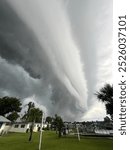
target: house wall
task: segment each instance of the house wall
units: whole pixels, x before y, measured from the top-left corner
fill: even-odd
[[[0,128],[0,134],[4,134],[8,132],[10,130],[11,126],[11,125],[4,123],[0,123],[2,124]]]
[[[13,124],[9,131],[12,132],[17,132],[26,133],[28,129],[28,131],[29,131],[31,124],[32,123],[16,123],[14,124]],[[39,123],[35,123],[34,125],[33,132],[36,132],[40,129],[38,128],[42,125]],[[48,125],[44,124],[43,123],[43,127],[46,127]],[[23,128],[23,126],[24,126],[24,127]]]
[[[24,133],[28,130],[26,129],[29,129],[29,124],[23,124],[25,123],[21,124],[13,124],[9,131],[10,132],[19,132]],[[23,128],[23,126],[24,126],[24,127]]]
[[[37,132],[39,127],[41,127],[41,123],[35,123],[34,126],[33,132]],[[42,128],[46,128],[47,126],[47,124],[43,124]]]

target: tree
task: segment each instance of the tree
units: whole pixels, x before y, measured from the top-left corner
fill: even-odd
[[[47,118],[46,116],[46,121],[47,123],[51,123],[52,121],[52,117],[48,116]]]
[[[58,130],[59,133],[58,136],[61,137],[62,127],[63,129],[64,125],[62,118],[56,114],[54,119],[54,123],[56,127],[56,132]]]
[[[28,108],[26,113],[25,111],[24,117],[23,115],[22,120],[26,121],[26,122],[30,121],[30,116],[31,118],[30,113],[31,109],[35,108],[35,104],[32,102],[30,102],[27,104]]]
[[[113,86],[109,84],[105,84],[104,87],[99,90],[99,92],[96,92],[95,95],[97,96],[98,100],[102,101],[105,105],[106,109],[106,113],[110,115],[110,116],[113,121]]]
[[[48,131],[50,128],[50,123],[52,128],[52,122],[53,118],[49,116],[47,117],[46,118],[46,122],[48,123],[47,128]]]
[[[18,112],[22,111],[21,110],[21,105],[22,105],[19,99],[14,97],[10,97],[6,96],[7,97],[0,98],[0,115],[5,116],[12,121],[14,121],[19,117]]]
[[[29,102],[28,105],[28,109],[26,113],[25,111],[24,117],[23,115],[22,119],[28,122],[31,122],[30,131],[29,141],[33,140],[32,139],[32,137],[34,125],[35,122],[41,122],[42,117],[42,113],[43,113],[39,108],[35,108],[35,104],[33,102]]]
[[[11,120],[12,122],[18,120],[16,119],[20,117],[20,115],[16,112],[15,111],[13,112],[7,116],[7,119]]]
[[[111,121],[109,117],[107,115],[104,119],[104,122],[109,123]]]

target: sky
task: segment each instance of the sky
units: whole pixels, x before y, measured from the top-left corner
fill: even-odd
[[[7,96],[11,96],[19,98],[23,104],[23,108],[28,102],[32,101],[45,112],[46,116],[49,115],[53,116],[57,114],[63,117],[64,120],[88,121],[89,120],[102,120],[106,115],[104,104],[98,101],[94,93],[100,89],[106,83],[112,84],[112,15],[112,0],[58,0],[1,0],[0,3],[0,97]]]

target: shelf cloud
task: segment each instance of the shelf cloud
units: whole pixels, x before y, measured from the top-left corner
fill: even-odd
[[[58,114],[69,120],[73,119],[74,120],[82,118],[89,118],[93,116],[94,112],[89,109],[95,110],[97,101],[93,93],[106,82],[111,82],[112,77],[111,68],[111,60],[112,48],[111,44],[112,36],[112,26],[110,21],[112,20],[112,1],[106,3],[101,0],[92,2],[89,0],[85,1],[75,0],[68,1],[62,0],[39,0],[35,1],[29,0],[1,0],[0,3],[0,66],[0,95],[1,97],[6,95],[20,97],[24,104],[30,100],[36,101],[37,105],[42,105],[43,110],[49,115]],[[100,116],[104,116],[104,111],[102,111],[103,107],[98,105],[99,112],[103,112]]]

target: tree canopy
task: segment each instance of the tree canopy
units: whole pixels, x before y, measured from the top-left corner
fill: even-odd
[[[56,131],[58,128],[59,135],[58,133],[59,137],[61,137],[62,127],[63,129],[64,125],[62,118],[56,114],[54,120],[54,124],[56,127]]]
[[[105,105],[106,109],[106,113],[110,115],[110,116],[113,121],[113,86],[109,84],[105,84],[104,87],[103,87],[98,91],[100,92],[96,92],[95,95],[97,96],[98,100],[102,101]]]
[[[46,119],[47,124],[48,123],[52,123],[52,117],[51,116],[47,116]]]
[[[34,103],[32,102],[30,102],[27,104],[28,108],[27,112],[25,112],[24,116],[22,118],[24,121],[31,122],[30,131],[29,141],[33,140],[32,139],[32,137],[34,125],[35,122],[41,122],[42,118],[42,116],[43,112],[38,108],[36,108]]]
[[[22,111],[21,110],[21,105],[22,105],[20,101],[20,99],[14,97],[10,97],[6,96],[7,97],[0,98],[0,115],[5,116],[6,114],[6,117],[12,121],[14,121],[19,117],[18,112]]]
[[[25,112],[24,116],[21,118],[25,121],[30,122],[41,122],[42,117],[42,113],[44,113],[38,108],[36,108],[34,103],[33,102],[30,102],[27,104],[28,108],[27,112]]]

